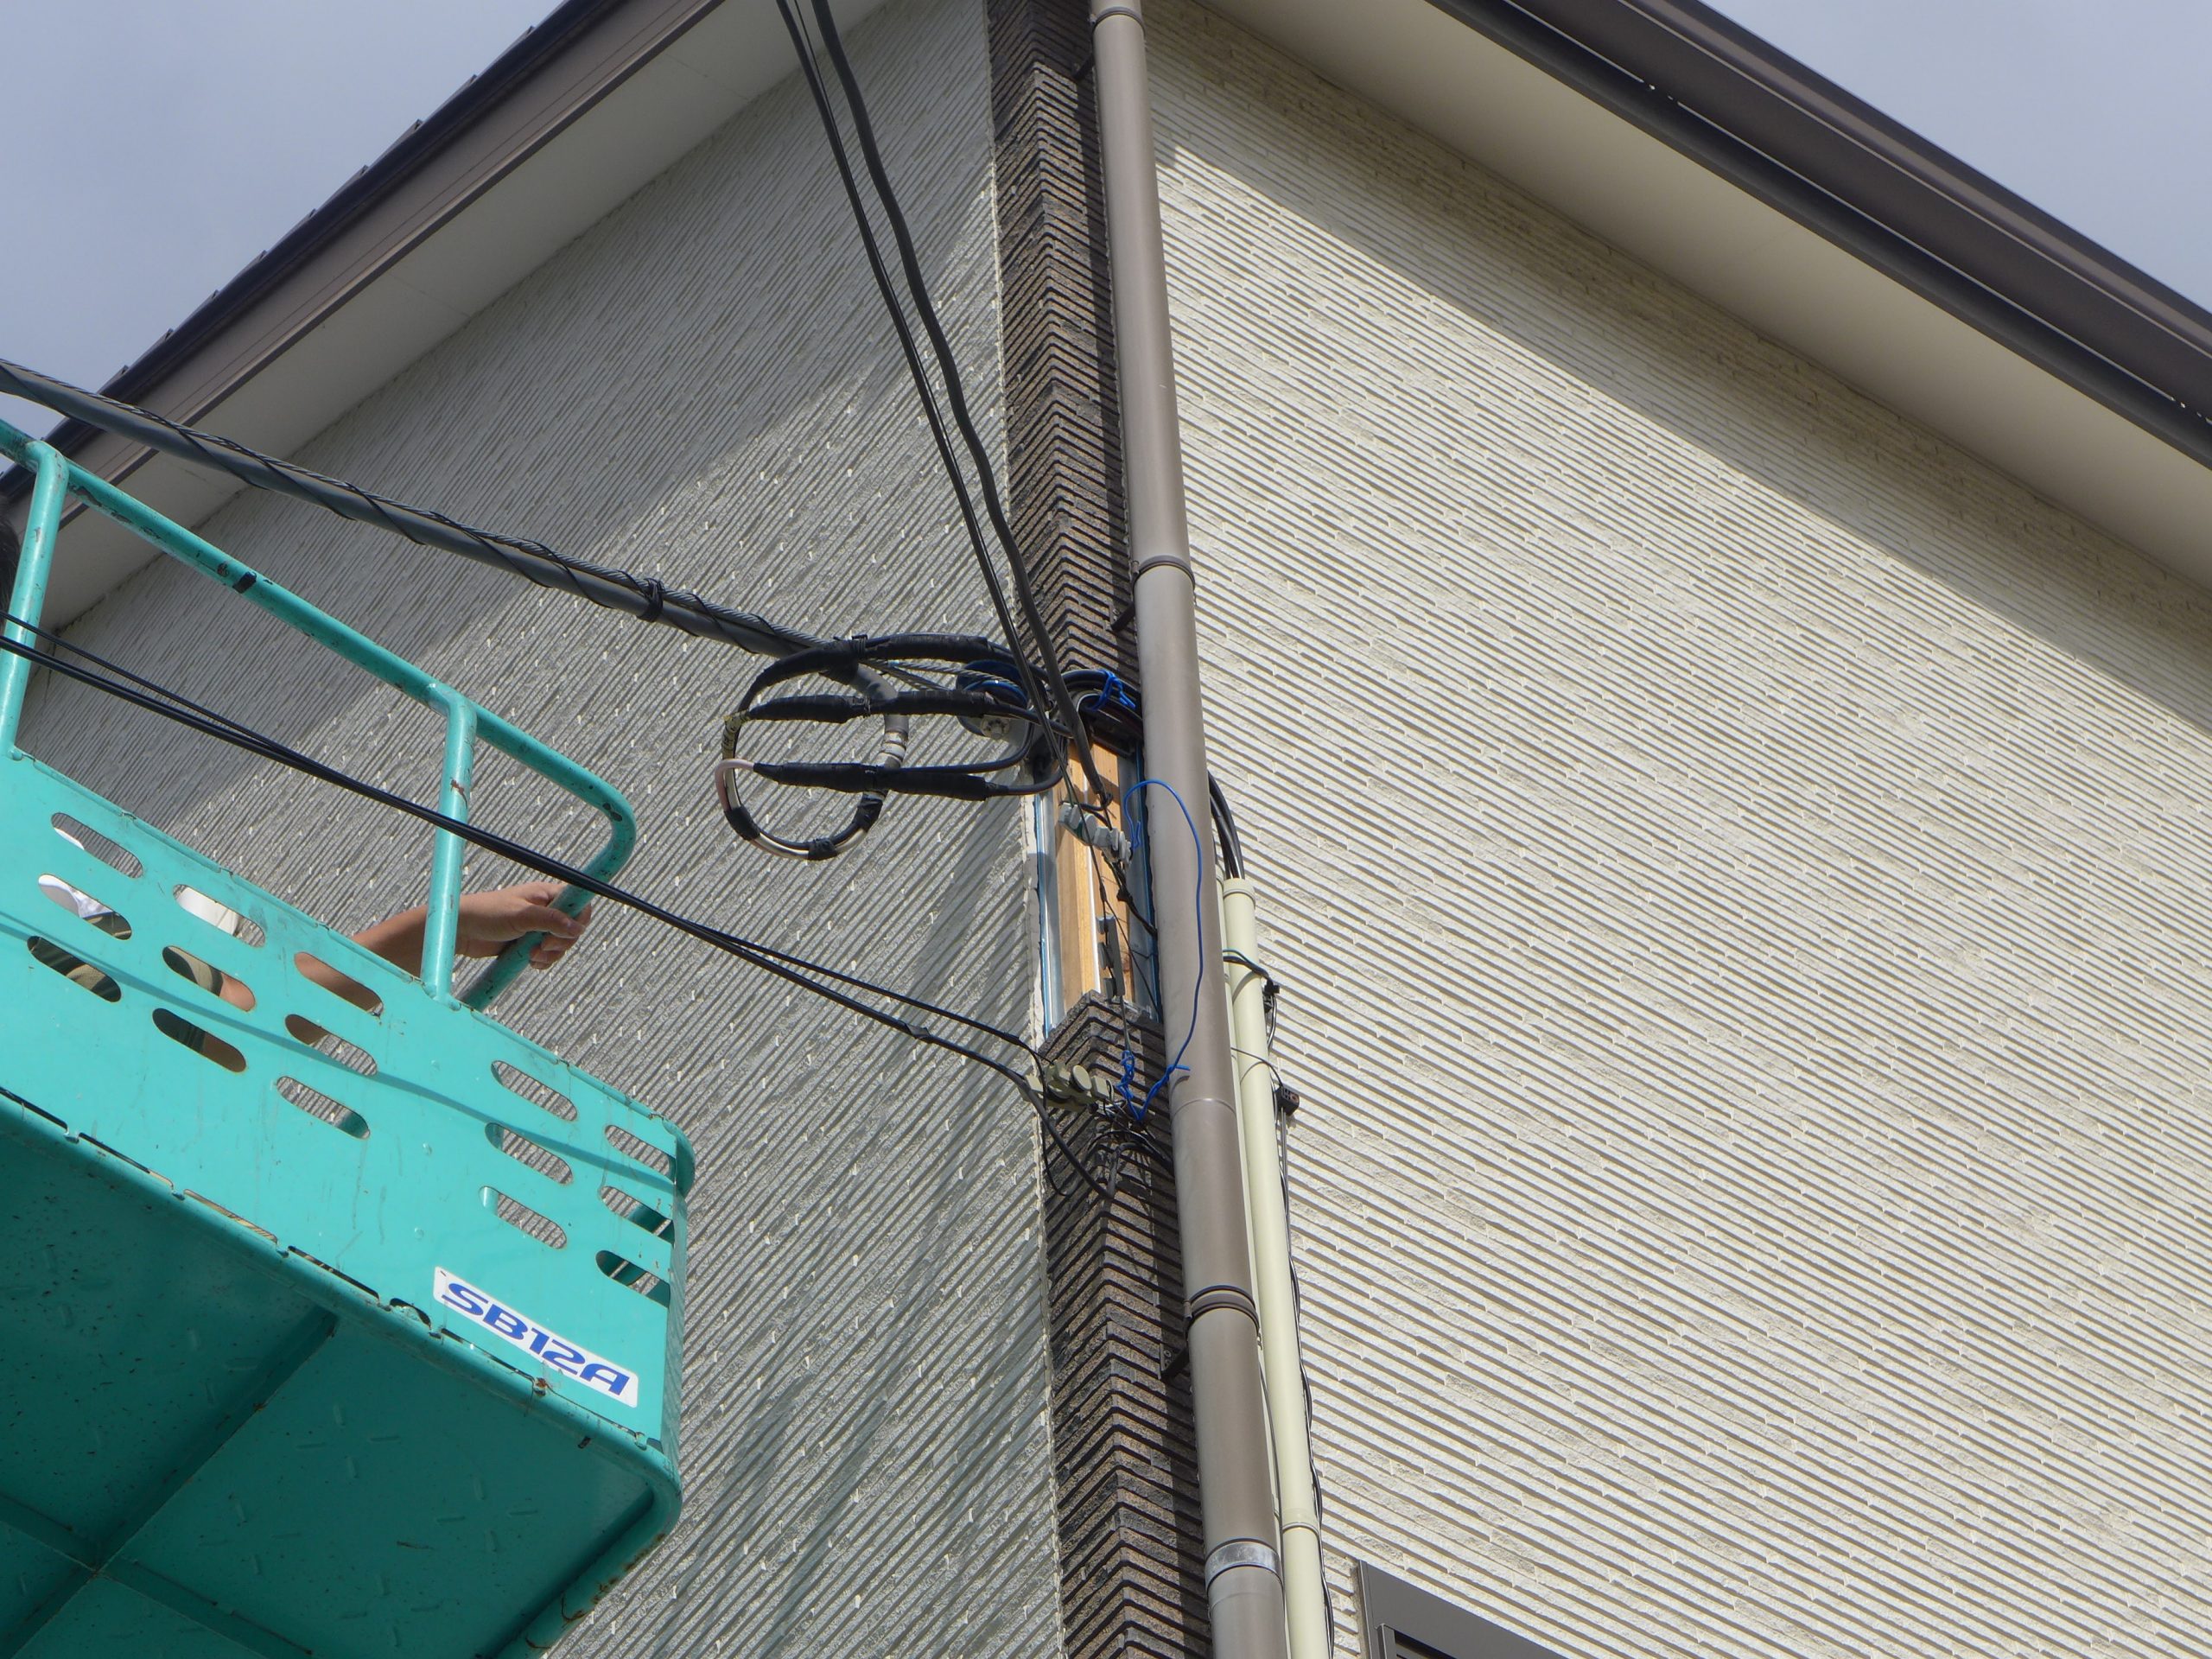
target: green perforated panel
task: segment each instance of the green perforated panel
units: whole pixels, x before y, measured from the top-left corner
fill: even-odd
[[[0,1333],[12,1360],[0,1377],[0,1655],[503,1654],[550,1637],[671,1524],[688,1149],[667,1122],[24,756],[0,762],[0,1259],[18,1265],[0,1298]],[[356,1009],[299,974],[303,951],[372,987],[382,1009]],[[252,988],[253,1008],[237,1007],[174,966],[173,950],[210,963]],[[129,929],[86,921],[40,885],[44,874],[114,909]],[[179,904],[185,886],[240,912],[248,925],[235,938]],[[287,1017],[308,1018],[352,1047],[352,1061],[299,1035]]]

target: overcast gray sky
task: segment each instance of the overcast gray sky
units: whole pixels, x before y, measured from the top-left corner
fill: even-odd
[[[1725,15],[2202,305],[2212,305],[2212,199],[2203,161],[2212,131],[2204,76],[2212,58],[2212,6],[2202,0],[1706,0]]]
[[[93,386],[119,370],[550,10],[555,0],[0,0],[12,49],[4,98],[11,156],[6,259],[0,261],[0,354]],[[2202,303],[2212,302],[2212,234],[2207,233],[2203,65],[2212,61],[2212,6],[2202,0],[1716,0],[1737,21]],[[42,429],[45,413],[0,403],[0,415]]]
[[[149,346],[554,8],[556,0],[0,0],[7,49],[3,120],[10,142],[4,259],[0,259],[0,354],[80,385],[99,385]],[[48,412],[0,400],[0,416],[35,431],[53,423]]]

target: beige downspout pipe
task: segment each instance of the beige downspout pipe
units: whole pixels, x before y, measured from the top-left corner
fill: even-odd
[[[1214,1653],[1220,1659],[1288,1659],[1273,1484],[1246,1225],[1225,984],[1219,969],[1221,912],[1208,820],[1208,767],[1201,712],[1192,583],[1169,330],[1164,257],[1141,16],[1135,0],[1092,0],[1091,11],[1144,728],[1151,868],[1163,1025],[1171,1057],[1181,1048],[1182,1065],[1167,1087],[1178,1198],[1207,1596]]]
[[[1290,1255],[1287,1205],[1280,1167],[1274,1071],[1266,1016],[1266,973],[1259,963],[1255,893],[1249,880],[1238,877],[1223,882],[1223,912],[1248,1219],[1262,1336],[1264,1376],[1274,1459],[1290,1659],[1327,1659],[1331,1642]]]

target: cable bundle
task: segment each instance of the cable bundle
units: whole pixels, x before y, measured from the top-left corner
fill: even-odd
[[[892,793],[973,801],[1040,792],[1057,780],[1058,741],[1049,722],[1031,708],[1019,687],[998,674],[997,645],[979,637],[897,633],[823,644],[780,658],[759,672],[725,723],[715,785],[724,816],[740,838],[779,855],[816,861],[834,857],[868,832]],[[803,723],[836,726],[872,717],[880,719],[883,736],[870,763],[748,760],[737,754],[741,737],[752,725]],[[738,795],[736,779],[742,772],[786,785],[858,795],[844,826],[831,834],[800,840],[778,834],[763,827]],[[1001,753],[980,761],[918,766],[906,765],[912,720],[916,716],[956,717],[972,732],[1007,742]],[[774,688],[811,675],[852,687],[849,693],[792,693],[763,698]],[[950,687],[931,680],[915,664],[939,664],[959,671]]]

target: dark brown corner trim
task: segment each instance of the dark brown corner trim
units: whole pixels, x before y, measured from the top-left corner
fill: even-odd
[[[2211,464],[2212,315],[1694,0],[1431,0],[1433,3],[1886,273],[2196,459]]]
[[[1071,1179],[1043,1194],[1062,1643],[1069,1659],[1177,1659],[1207,1650],[1208,1633],[1188,1372],[1180,1365],[1179,1245],[1172,1168],[1158,1133],[1113,1127],[1092,1113],[1069,1113],[1063,1124],[1077,1156],[1108,1185],[1106,1199]],[[1120,439],[1087,0],[988,0],[999,245],[1009,506],[1052,633],[1072,664],[1133,671],[1115,625],[1128,590]],[[1145,1079],[1164,1063],[1156,1027],[1095,992],[1084,994],[1045,1044],[1046,1058],[1117,1072],[1122,1044],[1133,1041]]]
[[[1140,1130],[1070,1111],[1062,1121],[1075,1154],[1107,1182],[1106,1198],[1072,1179],[1043,1195],[1062,1645],[1068,1659],[1185,1659],[1210,1649],[1193,1421],[1184,1339],[1179,1238],[1172,1165],[1160,1122]],[[1112,1075],[1122,1042],[1134,1039],[1144,1077],[1154,1077],[1164,1060],[1157,1027],[1093,992],[1082,998],[1045,1046],[1048,1059],[1084,1064]]]
[[[1052,632],[1071,667],[1108,667],[1129,677],[1135,664],[1114,626],[1128,592],[1117,397],[1086,0],[991,0],[988,3],[1009,499],[1014,523]]]

